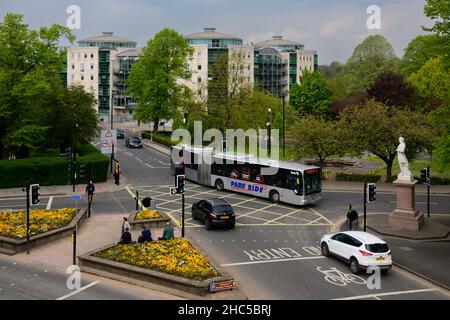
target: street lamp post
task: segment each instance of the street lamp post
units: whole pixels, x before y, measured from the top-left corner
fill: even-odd
[[[282,118],[283,136],[283,160],[285,157],[285,100],[286,94],[284,91],[282,94]]]
[[[73,192],[75,192],[76,176],[76,156],[77,142],[77,138],[78,124],[75,124],[75,133],[74,137],[75,139],[73,151],[74,152],[73,157],[73,164],[72,168],[73,172]]]
[[[268,108],[269,116],[269,123],[268,121],[266,125],[268,128],[268,156],[270,159],[271,155],[271,131],[272,113],[272,109],[270,108]]]

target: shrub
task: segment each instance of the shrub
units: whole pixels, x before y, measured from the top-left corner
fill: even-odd
[[[69,173],[68,162],[67,158],[61,157],[37,157],[12,160],[4,160],[0,161],[0,188],[5,188],[22,187],[34,183],[38,183],[43,186],[58,185],[67,185]],[[93,182],[106,182],[109,163],[109,158],[101,153],[98,149],[91,145],[81,146],[79,150],[80,156],[76,158],[78,163],[85,164],[91,162],[91,171]],[[79,180],[78,183],[88,183],[84,180]]]
[[[152,135],[150,131],[144,131],[142,134],[142,138],[145,139],[151,140],[152,139],[153,141],[164,145],[170,147],[176,144],[175,142],[172,142],[171,137],[171,133],[167,134],[162,133],[154,134]]]
[[[369,174],[363,174],[343,173],[336,173],[336,181],[340,181],[359,182],[369,182],[373,183],[377,182],[381,179],[381,175]]]

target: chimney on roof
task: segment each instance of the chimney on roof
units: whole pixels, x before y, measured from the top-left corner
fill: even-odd
[[[206,32],[215,32],[216,28],[210,27],[205,27],[204,30]]]
[[[274,36],[273,37],[274,40],[279,40],[283,38],[281,35],[276,35]]]
[[[103,32],[103,35],[108,36],[112,36],[113,34],[113,32]]]

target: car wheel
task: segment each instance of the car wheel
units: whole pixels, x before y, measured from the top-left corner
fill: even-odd
[[[269,198],[271,202],[275,203],[279,203],[280,199],[280,196],[278,192],[276,191],[271,191],[269,195]]]
[[[352,273],[357,274],[359,274],[361,271],[359,264],[356,258],[354,258],[354,257],[350,259],[350,268],[352,272]]]
[[[223,191],[224,189],[224,184],[222,180],[221,179],[217,179],[215,183],[215,186],[218,191]]]
[[[330,256],[329,255],[329,249],[327,244],[326,243],[322,243],[321,247],[322,255],[326,257]]]
[[[212,224],[210,220],[208,220],[210,219],[206,220],[205,224],[206,230],[211,230],[212,228]]]

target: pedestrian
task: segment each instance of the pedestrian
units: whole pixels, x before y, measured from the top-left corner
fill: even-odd
[[[151,231],[144,226],[144,230],[142,232],[140,237],[139,235],[138,242],[140,243],[149,242],[153,241],[151,233]]]
[[[95,193],[95,186],[92,180],[91,179],[86,187],[85,191],[88,197],[88,201],[91,202],[92,202],[94,193]]]
[[[131,229],[127,228],[126,228],[124,232],[122,233],[120,242],[118,243],[121,244],[132,244],[132,237],[130,232],[128,231]]]
[[[116,162],[114,173],[114,176],[115,184],[118,185],[120,184],[120,172],[121,174],[120,166],[119,162]]]
[[[127,217],[123,217],[122,229],[122,233],[124,233],[126,229],[130,230],[131,228],[131,227],[128,221]]]
[[[352,230],[352,222],[356,220],[358,225],[358,214],[356,210],[352,209],[352,205],[350,203],[349,205],[349,209],[347,215],[348,225],[349,223],[349,229]]]
[[[167,240],[174,239],[174,230],[170,222],[167,222],[166,225],[166,227],[164,228],[162,237],[159,237],[158,240]]]

